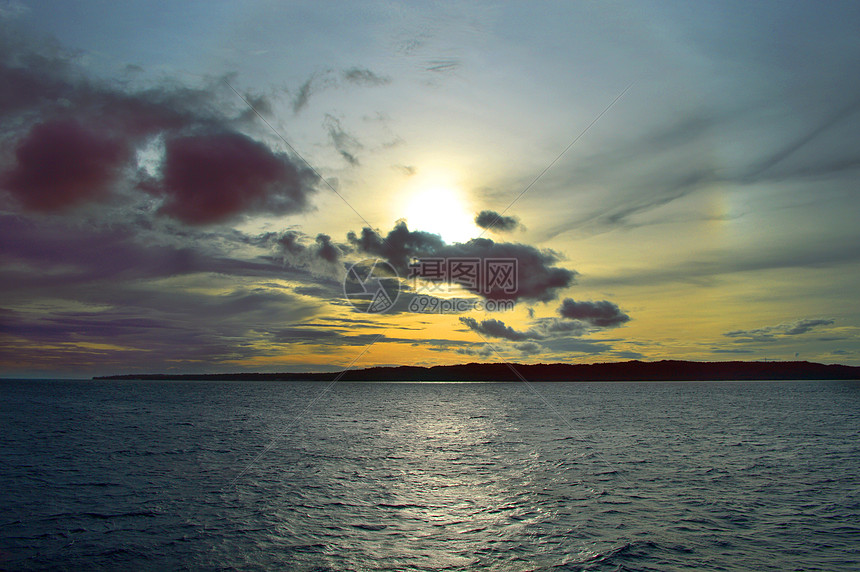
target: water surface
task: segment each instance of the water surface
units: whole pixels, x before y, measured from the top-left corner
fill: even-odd
[[[509,570],[856,570],[860,565],[860,385],[856,382],[553,383],[520,383],[339,383],[323,394],[327,384],[287,382],[33,381],[0,383],[2,440],[0,475],[0,569],[126,569],[455,570],[475,568]]]

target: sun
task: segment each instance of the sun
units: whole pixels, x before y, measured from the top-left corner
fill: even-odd
[[[464,203],[461,194],[452,187],[432,185],[409,191],[403,215],[410,230],[419,230],[440,235],[446,243],[465,242],[480,235],[480,231],[474,223],[473,215]]]

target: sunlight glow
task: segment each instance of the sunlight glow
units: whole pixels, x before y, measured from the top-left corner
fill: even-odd
[[[410,230],[419,230],[439,234],[447,243],[464,242],[479,235],[481,230],[474,224],[474,215],[465,203],[461,194],[452,186],[436,184],[421,185],[407,193],[407,200],[403,214]]]

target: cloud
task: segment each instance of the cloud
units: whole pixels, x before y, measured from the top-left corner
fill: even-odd
[[[806,333],[819,326],[830,325],[834,323],[834,319],[802,319],[786,325],[787,327],[784,332],[784,335],[798,335]]]
[[[832,111],[828,117],[819,120],[817,124],[808,127],[805,133],[784,143],[782,147],[773,152],[758,163],[750,167],[747,173],[742,176],[742,180],[752,182],[758,180],[766,180],[765,174],[773,170],[770,176],[777,179],[830,174],[838,171],[855,169],[860,167],[860,158],[854,149],[850,149],[851,155],[833,160],[832,157],[811,165],[802,160],[794,160],[781,174],[776,168],[814,141],[820,138],[835,128],[846,124],[860,109],[860,100],[856,100],[845,106]]]
[[[378,86],[390,83],[390,78],[379,76],[371,70],[353,67],[343,71],[342,76],[346,81],[360,85],[369,86]]]
[[[517,229],[520,225],[519,220],[515,217],[509,216],[505,216],[490,210],[483,210],[476,216],[475,221],[476,225],[487,230],[493,230],[497,232],[509,232]]]
[[[737,348],[711,348],[710,352],[715,353],[740,354],[745,354],[754,353],[754,350],[745,349]]]
[[[394,266],[397,271],[405,274],[408,270],[409,263],[414,257],[435,255],[443,249],[446,245],[439,235],[421,231],[410,231],[405,222],[399,221],[384,239],[378,234],[368,227],[363,228],[361,234],[357,235],[353,232],[348,233],[347,238],[359,251],[381,256]]]
[[[596,302],[588,301],[577,302],[569,298],[565,298],[558,310],[560,315],[565,318],[573,320],[579,320],[601,328],[616,327],[630,320],[629,316],[623,313],[617,305],[611,302],[605,300]]]
[[[304,327],[290,327],[279,329],[273,332],[272,339],[275,343],[290,344],[332,345],[343,346],[366,346],[372,342],[385,340],[385,337],[379,338],[379,334],[357,334],[349,335],[330,329],[319,329]]]
[[[566,357],[573,353],[589,355],[603,354],[612,351],[612,345],[604,341],[595,341],[576,337],[562,336],[555,338],[551,338],[540,342],[543,347],[545,352],[559,354]]]
[[[308,270],[286,266],[270,251],[276,236],[254,236],[221,227],[213,230],[182,226],[169,219],[157,219],[155,228],[124,223],[84,224],[68,218],[0,214],[0,242],[4,248],[0,261],[0,301],[12,310],[1,314],[0,345],[7,349],[0,361],[0,368],[75,370],[80,372],[159,371],[177,367],[197,371],[230,367],[228,360],[249,359],[274,353],[271,333],[319,314],[326,306],[319,290],[303,296],[301,285],[328,290],[321,293],[343,297],[340,282],[312,277]],[[308,239],[307,249],[315,252],[320,264],[329,264],[331,242],[325,235]],[[34,305],[38,311],[22,309]]]
[[[336,348],[347,346],[366,346],[372,343],[406,344],[412,346],[418,346],[427,347],[433,351],[450,351],[460,348],[476,347],[478,343],[435,338],[422,338],[418,339],[386,336],[376,332],[356,334],[341,329],[352,327],[346,323],[326,324],[324,329],[315,323],[298,323],[289,327],[273,330],[270,335],[270,339],[276,344],[297,344]],[[379,327],[378,322],[369,325]]]
[[[242,113],[240,117],[245,121],[251,121],[256,120],[257,113],[263,116],[273,116],[273,110],[272,104],[269,98],[261,94],[245,93],[242,96],[248,104],[246,109]]]
[[[331,237],[325,234],[319,233],[316,238],[317,250],[317,255],[324,260],[330,263],[338,262],[341,256],[341,252],[338,247],[337,247],[331,243]]]
[[[464,355],[475,356],[483,358],[491,357],[495,355],[495,350],[487,344],[482,343],[480,347],[476,348],[466,347],[456,348],[454,351],[459,354]]]
[[[307,106],[309,100],[313,89],[313,84],[315,77],[311,77],[301,85],[293,100],[292,108],[294,113],[297,113]]]
[[[452,72],[461,66],[460,60],[455,58],[448,58],[444,59],[437,59],[428,61],[424,70],[436,73],[445,73]]]
[[[630,320],[614,303],[606,301],[592,302],[577,302],[567,297],[559,308],[562,318],[552,317],[534,318],[530,320],[531,327],[527,330],[517,330],[496,319],[478,320],[471,317],[459,317],[460,322],[468,328],[486,338],[493,338],[516,342],[513,347],[526,355],[533,355],[542,351],[548,352],[597,354],[612,351],[612,346],[607,343],[583,339],[581,337],[606,328],[616,327]],[[632,352],[618,351],[613,354],[619,357],[631,356],[642,357],[640,353]]]
[[[856,236],[811,238],[800,244],[785,243],[759,249],[741,250],[734,248],[722,248],[697,251],[694,257],[664,266],[649,265],[642,268],[623,268],[610,275],[589,275],[589,286],[605,287],[654,285],[672,282],[701,284],[713,284],[716,277],[728,274],[751,272],[774,269],[813,269],[817,272],[822,268],[851,265],[860,261],[860,235]]]
[[[582,336],[594,330],[596,326],[580,320],[564,320],[552,317],[532,319],[533,328],[548,337],[553,337],[564,334],[570,336]]]
[[[732,100],[675,112],[668,120],[633,129],[630,135],[579,161],[555,166],[542,181],[547,193],[558,199],[558,217],[543,226],[540,239],[544,241],[566,232],[575,231],[586,235],[674,221],[670,209],[687,197],[716,189],[726,194],[734,190],[752,195],[764,183],[808,184],[810,179],[832,181],[838,177],[843,179],[842,187],[850,182],[850,175],[860,167],[855,134],[860,126],[860,101],[856,97],[856,79],[844,74],[837,81],[847,83],[826,100],[803,104],[808,113],[796,113],[798,102],[783,98],[768,98],[765,105]],[[738,148],[737,156],[728,161],[715,156],[713,148]],[[697,212],[688,220],[722,220],[706,212]],[[564,203],[577,205],[575,210],[564,211]],[[796,93],[797,98],[810,94]],[[760,135],[751,139],[752,131]]]
[[[543,348],[539,344],[532,342],[524,342],[515,344],[514,343],[514,347],[525,355],[533,355],[539,353]]]
[[[308,208],[307,195],[316,176],[309,171],[297,169],[285,155],[273,153],[267,146],[239,133],[224,132],[173,138],[167,141],[162,180],[152,190],[166,199],[158,212],[192,225],[217,223],[232,220],[239,215],[255,213],[286,214],[300,212]]]
[[[645,358],[646,356],[638,352],[626,350],[617,350],[612,352],[613,357],[624,359],[633,360],[639,360]]]
[[[459,321],[465,325],[470,329],[478,333],[488,337],[504,339],[512,341],[539,340],[545,337],[533,331],[523,332],[517,331],[510,327],[500,320],[492,319],[483,320],[479,322],[473,318],[469,317],[460,317]]]
[[[321,233],[316,236],[314,243],[306,246],[307,236],[296,231],[286,231],[275,240],[275,244],[286,262],[294,267],[308,269],[313,275],[326,276],[338,280],[342,280],[344,272],[341,260],[346,246],[333,244],[330,236]]]
[[[83,225],[73,221],[61,221],[39,217],[30,219],[17,215],[0,215],[0,244],[5,245],[2,259],[4,280],[0,281],[0,297],[37,295],[59,289],[66,295],[83,295],[85,300],[99,300],[100,293],[107,293],[134,283],[166,279],[178,276],[208,274],[229,276],[233,279],[308,279],[308,272],[284,267],[281,261],[272,256],[268,242],[255,245],[256,240],[237,231],[203,232],[196,228],[138,228],[128,224]]]
[[[727,337],[736,338],[740,342],[752,341],[761,342],[767,342],[774,341],[779,337],[802,335],[822,326],[832,325],[835,321],[831,319],[816,318],[818,319],[800,319],[790,322],[749,330],[737,330],[726,332],[723,335]]]
[[[333,116],[326,114],[324,124],[328,132],[330,138],[335,148],[348,163],[353,166],[359,166],[359,161],[355,155],[355,150],[362,148],[361,143],[355,138],[344,130],[339,120]]]
[[[179,367],[189,367],[195,370],[208,369],[225,361],[253,357],[266,352],[257,344],[264,341],[260,332],[308,317],[316,311],[315,305],[304,302],[287,293],[268,290],[240,288],[221,294],[188,293],[184,291],[164,292],[127,283],[121,286],[107,286],[96,293],[103,303],[94,310],[45,310],[38,314],[15,312],[5,320],[0,342],[13,352],[0,359],[0,366],[7,369],[14,366],[41,369],[76,369],[80,371],[155,371]]]
[[[39,212],[59,211],[94,202],[136,203],[139,209],[166,215],[191,225],[226,222],[248,214],[289,214],[305,211],[317,178],[308,168],[239,131],[253,125],[245,107],[234,117],[221,110],[234,108],[221,102],[225,96],[235,103],[235,95],[216,79],[198,90],[169,84],[131,92],[122,84],[91,79],[58,47],[30,45],[4,37],[0,39],[0,84],[7,86],[0,92],[0,136],[9,143],[0,149],[0,188],[8,192],[24,210]],[[152,169],[140,169],[136,159],[158,141],[164,141],[162,156],[152,157]],[[249,95],[261,109],[266,110],[266,100]],[[152,210],[152,197],[164,200]]]
[[[346,238],[361,252],[376,255],[386,259],[404,278],[410,274],[409,264],[414,259],[468,259],[506,261],[516,261],[515,283],[512,288],[506,288],[487,280],[486,276],[481,277],[476,292],[487,299],[495,299],[550,301],[557,297],[558,291],[573,284],[577,275],[575,271],[555,266],[560,259],[559,254],[547,249],[541,250],[527,244],[495,242],[484,238],[474,239],[464,243],[447,244],[437,235],[421,231],[410,231],[405,222],[399,221],[384,239],[369,228],[364,228],[360,235],[350,232]],[[424,270],[412,268],[412,272],[418,277],[433,279]]]
[[[307,107],[311,97],[325,90],[338,87],[343,85],[338,79],[333,70],[328,70],[315,73],[300,86],[293,97],[292,108],[294,113],[298,113]],[[377,74],[369,69],[354,67],[341,71],[340,76],[344,82],[358,86],[367,87],[380,86],[390,83],[390,78]]]
[[[85,127],[75,120],[56,120],[37,124],[19,142],[15,153],[16,165],[3,176],[0,186],[11,193],[25,208],[37,211],[58,211],[83,203],[103,198],[109,193],[111,184],[119,177],[121,167],[130,155],[127,145],[115,136],[94,126]]]
[[[551,354],[555,353],[564,354],[577,353],[593,355],[612,351],[612,346],[606,341],[594,341],[580,337],[595,331],[596,326],[577,320],[568,321],[555,318],[542,318],[531,321],[532,327],[524,331],[515,329],[496,319],[479,320],[469,317],[459,317],[460,322],[483,337],[515,342],[512,347],[526,355],[534,355],[542,352]],[[619,351],[614,353],[618,357],[633,356],[639,359],[640,353]]]

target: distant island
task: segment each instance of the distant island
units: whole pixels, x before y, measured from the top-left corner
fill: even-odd
[[[746,361],[706,362],[666,360],[654,362],[635,361],[587,364],[529,364],[475,363],[426,367],[406,366],[372,367],[361,369],[322,373],[233,373],[211,374],[131,374],[92,377],[96,380],[233,380],[264,381],[431,381],[587,381],[706,381],[773,380],[860,380],[860,367],[833,364],[829,365],[802,361],[774,362],[750,362]]]

